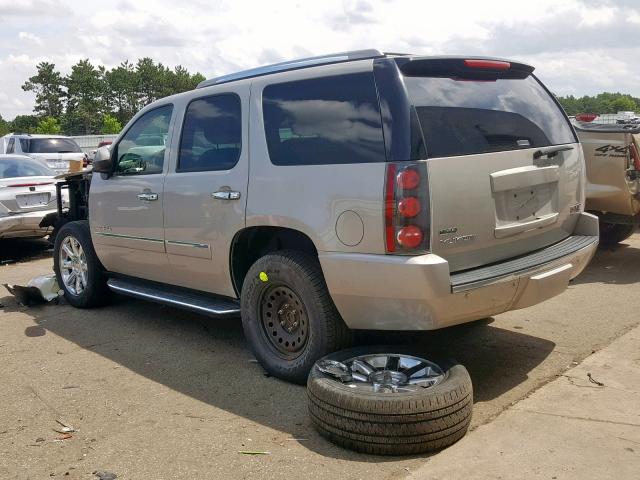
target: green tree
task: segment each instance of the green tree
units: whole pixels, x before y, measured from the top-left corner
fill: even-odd
[[[61,134],[62,130],[60,123],[57,118],[50,116],[46,116],[39,121],[34,133],[41,134]]]
[[[126,124],[136,112],[140,109],[139,96],[137,89],[137,75],[134,65],[127,60],[115,68],[105,73],[106,93],[105,97],[108,101],[106,106],[115,116],[121,124]]]
[[[23,91],[31,91],[35,93],[36,97],[36,101],[34,109],[35,113],[53,117],[60,117],[63,110],[63,100],[64,96],[63,85],[63,80],[59,72],[55,70],[54,63],[42,62],[37,65],[37,74],[29,78],[22,86]]]
[[[559,97],[557,98],[565,110],[570,115],[575,115],[581,113],[594,113],[599,114],[616,113],[619,111],[640,111],[640,100],[629,95],[620,93],[604,92],[594,96],[585,96],[577,98],[573,96]]]
[[[39,121],[39,117],[35,115],[17,115],[13,121],[9,122],[9,131],[16,133],[35,133]]]
[[[9,133],[10,133],[9,124],[8,122],[3,119],[1,115],[0,116],[0,136],[3,136]]]
[[[611,101],[611,107],[615,112],[622,111],[635,111],[638,106],[631,96],[621,96]]]
[[[90,134],[97,133],[101,124],[103,109],[104,79],[105,69],[101,66],[96,68],[86,59],[72,66],[71,73],[64,79],[67,90],[67,103],[65,127],[70,127],[74,130],[81,126],[83,134]]]
[[[155,64],[152,58],[146,57],[139,60],[136,65],[137,89],[141,106],[146,105],[154,101],[173,93],[168,83],[168,78],[170,71],[161,63]]]
[[[117,118],[109,114],[103,114],[103,119],[102,134],[118,134],[122,130],[122,126]]]
[[[193,75],[189,73],[187,69],[180,65],[179,65],[174,68],[174,70],[167,73],[168,86],[170,94],[174,94],[195,89],[199,83],[206,79],[205,77],[198,73]]]
[[[55,69],[55,64],[44,62],[37,64],[37,74],[29,78],[22,87],[26,91],[32,91],[36,94],[35,117],[23,116],[13,123],[9,124],[9,129],[30,133],[35,131],[43,117],[54,117],[66,134],[86,134],[99,133],[105,128],[116,130],[117,125],[105,120],[105,113],[116,120],[121,126],[127,123],[140,108],[163,97],[194,89],[204,78],[200,73],[191,74],[185,67],[179,65],[171,69],[146,56],[135,63],[126,61],[108,71],[102,66],[94,66],[87,58],[72,66],[71,72],[63,77]]]

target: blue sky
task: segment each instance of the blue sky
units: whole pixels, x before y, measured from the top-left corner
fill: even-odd
[[[0,115],[6,119],[32,111],[33,95],[23,92],[19,86],[35,72],[35,65],[41,61],[53,62],[65,74],[78,59],[89,58],[93,63],[112,67],[127,59],[133,61],[147,55],[169,66],[181,65],[210,77],[285,59],[353,49],[376,48],[386,51],[437,54],[485,55],[512,58],[534,65],[539,76],[556,94],[593,94],[602,91],[619,91],[640,96],[640,0],[498,0],[437,2],[430,0],[279,0],[270,2],[252,1],[163,0],[109,1],[0,0]]]

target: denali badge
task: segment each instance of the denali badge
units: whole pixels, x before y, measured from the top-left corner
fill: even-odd
[[[476,236],[472,234],[470,235],[465,235],[457,236],[441,239],[440,238],[440,242],[444,245],[454,245],[459,243],[466,242],[473,240]]]
[[[448,234],[455,233],[458,231],[457,227],[448,227],[450,228],[446,228],[439,231],[439,234],[442,235]]]

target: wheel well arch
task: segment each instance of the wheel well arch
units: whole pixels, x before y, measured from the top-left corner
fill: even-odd
[[[237,232],[232,242],[230,250],[230,270],[235,291],[239,298],[245,277],[252,264],[261,257],[269,253],[281,250],[294,250],[304,252],[316,258],[318,254],[315,245],[310,237],[298,230],[284,227],[268,226],[255,226],[246,228]]]

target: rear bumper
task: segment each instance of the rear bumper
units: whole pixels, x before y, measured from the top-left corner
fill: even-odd
[[[0,238],[11,238],[40,237],[49,234],[50,228],[44,228],[40,227],[40,223],[46,215],[57,211],[54,209],[52,210],[45,210],[30,212],[26,213],[0,217]]]
[[[432,254],[410,257],[380,255],[320,252],[319,257],[330,293],[341,315],[350,328],[384,330],[431,330],[475,320],[507,311],[528,307],[558,295],[567,288],[569,281],[581,273],[595,253],[598,243],[598,220],[595,216],[582,213],[574,235],[559,243],[515,260],[510,260],[491,266],[451,275],[447,260]]]

